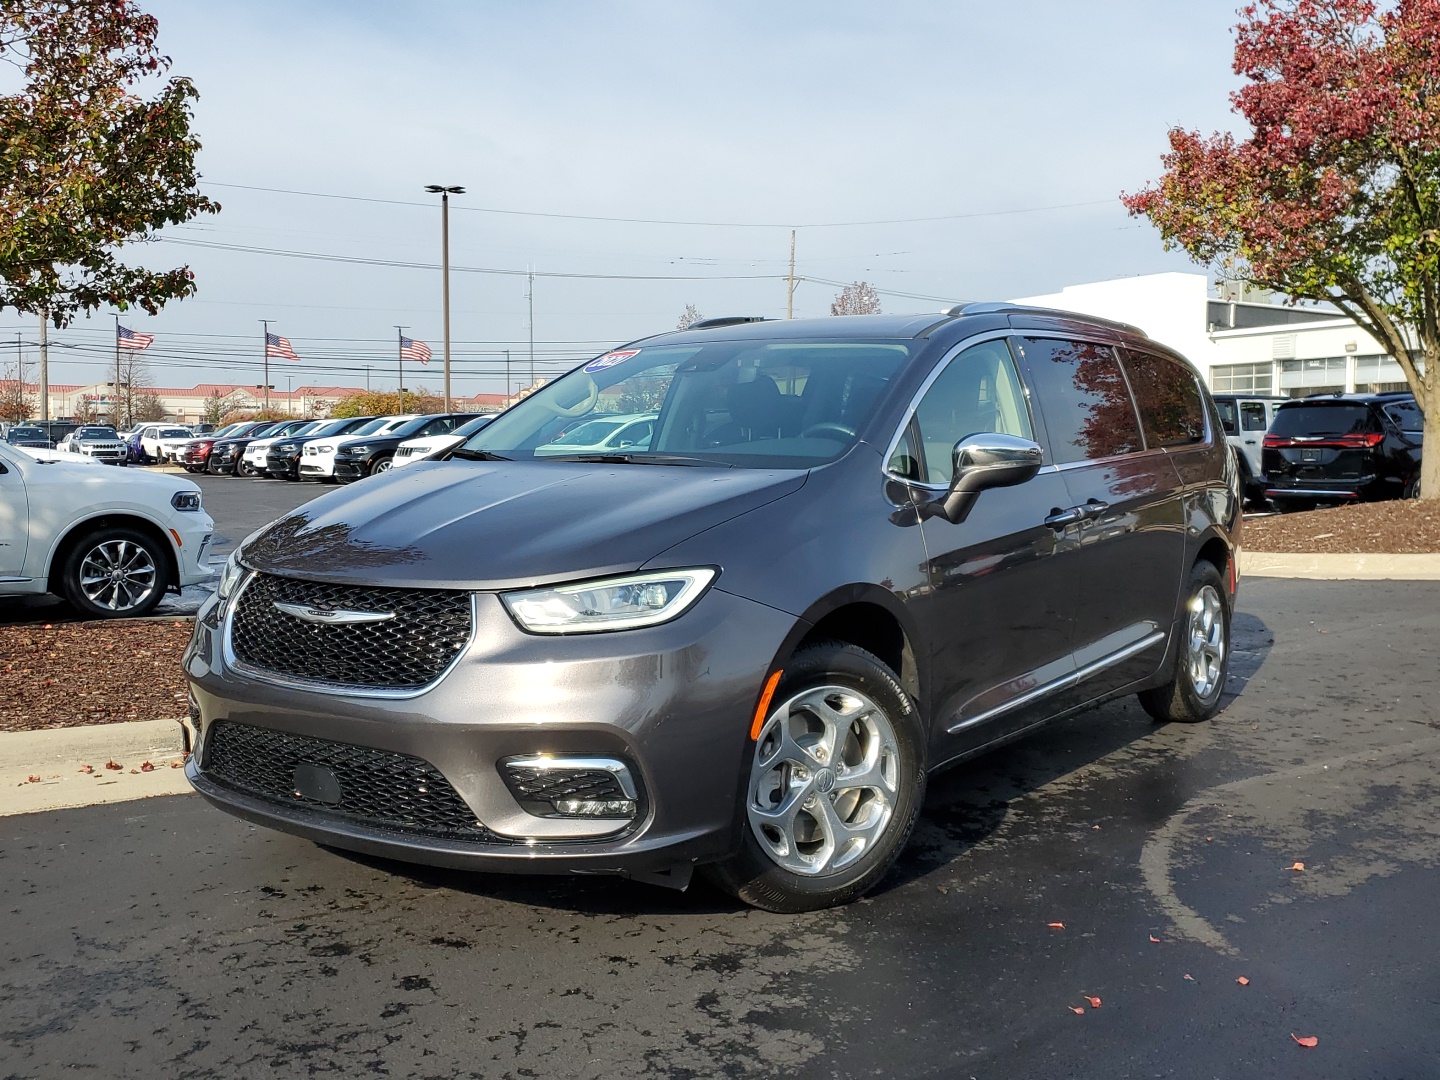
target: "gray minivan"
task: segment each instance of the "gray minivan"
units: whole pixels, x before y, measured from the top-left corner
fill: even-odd
[[[1200,721],[1217,711],[1226,676],[1241,506],[1238,475],[1208,392],[1186,361],[1128,325],[1005,304],[964,304],[940,314],[783,321],[717,320],[639,341],[596,358],[516,404],[441,461],[421,463],[313,501],[246,540],[230,559],[185,655],[196,741],[186,774],[206,799],[239,816],[337,847],[405,860],[486,871],[608,873],[683,886],[697,866],[745,902],[784,913],[848,902],[878,883],[905,844],[922,806],[927,774],[1102,700],[1134,692],[1157,720]],[[591,418],[655,412],[650,442],[618,451],[552,454],[560,434]]]

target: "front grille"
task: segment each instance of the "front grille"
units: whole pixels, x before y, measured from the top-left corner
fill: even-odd
[[[401,446],[395,452],[395,456],[398,458],[407,458],[411,456],[416,452],[416,448]]]
[[[483,826],[440,771],[419,757],[219,720],[210,727],[204,746],[201,773],[217,784],[277,805],[302,807],[335,820],[430,837],[497,842],[501,839]],[[337,788],[321,798],[303,792],[305,769],[329,771]]]
[[[360,689],[419,690],[436,680],[458,656],[471,637],[473,617],[470,593],[453,590],[386,588],[323,583],[259,574],[246,583],[238,599],[231,628],[231,647],[237,660],[260,671],[329,686]],[[274,607],[277,602],[338,611],[394,613],[387,621],[327,625],[295,617]]]
[[[503,765],[503,773],[509,787],[521,803],[532,802],[552,803],[560,799],[584,799],[605,800],[629,798],[614,773],[607,770],[574,770],[529,768],[510,763]]]

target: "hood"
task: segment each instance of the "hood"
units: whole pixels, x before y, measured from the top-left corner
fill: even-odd
[[[367,479],[317,499],[271,525],[243,547],[242,558],[251,567],[275,574],[357,584],[495,589],[633,571],[659,553],[693,535],[798,490],[807,480],[803,471],[564,463],[454,461],[418,464]]]
[[[117,469],[106,466],[89,456],[58,451],[37,451],[26,451],[36,459],[45,476],[51,479],[67,475],[94,484],[101,484],[117,498],[124,498],[127,491],[136,492],[147,488],[164,496],[166,503],[175,492],[183,490],[201,490],[194,481],[173,474],[150,472],[138,469]]]

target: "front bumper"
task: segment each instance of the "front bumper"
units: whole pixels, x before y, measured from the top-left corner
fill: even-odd
[[[334,477],[343,482],[349,482],[362,478],[368,474],[368,461],[361,459],[351,459],[337,458],[334,463],[333,472]]]
[[[273,452],[267,455],[263,471],[271,476],[284,478],[298,476],[297,467],[300,459],[298,455],[286,455]]]
[[[227,657],[223,619],[217,626],[215,599],[202,609],[184,663],[197,711],[198,748],[186,771],[197,791],[217,806],[246,819],[338,847],[419,863],[499,872],[653,874],[723,858],[738,840],[738,811],[748,759],[751,712],[777,650],[795,623],[791,615],[714,589],[681,618],[663,626],[605,634],[546,636],[521,633],[492,593],[477,596],[475,634],[455,666],[432,688],[402,700],[284,685],[237,671]],[[440,839],[360,820],[312,805],[260,797],[207,772],[207,738],[218,721],[417,757],[441,773],[487,831],[485,839]],[[643,797],[633,822],[543,818],[522,809],[499,772],[501,760],[540,754],[611,757],[630,765]]]
[[[217,452],[213,448],[206,463],[207,471],[211,473],[233,473],[241,454],[234,449],[223,449]]]
[[[199,584],[212,578],[216,572],[208,563],[208,548],[213,535],[214,521],[208,514],[202,510],[197,512],[178,512],[172,515],[169,525],[173,541],[178,539],[175,550],[179,574],[179,584],[182,588]]]

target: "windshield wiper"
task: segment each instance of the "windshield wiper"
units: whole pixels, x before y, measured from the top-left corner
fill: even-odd
[[[638,454],[626,454],[622,453],[600,454],[550,455],[536,460],[557,460],[590,463],[652,465],[679,465],[733,468],[733,464],[708,458],[675,454],[642,452]]]
[[[512,459],[486,451],[458,448],[451,452],[450,457],[478,461],[508,461]]]

